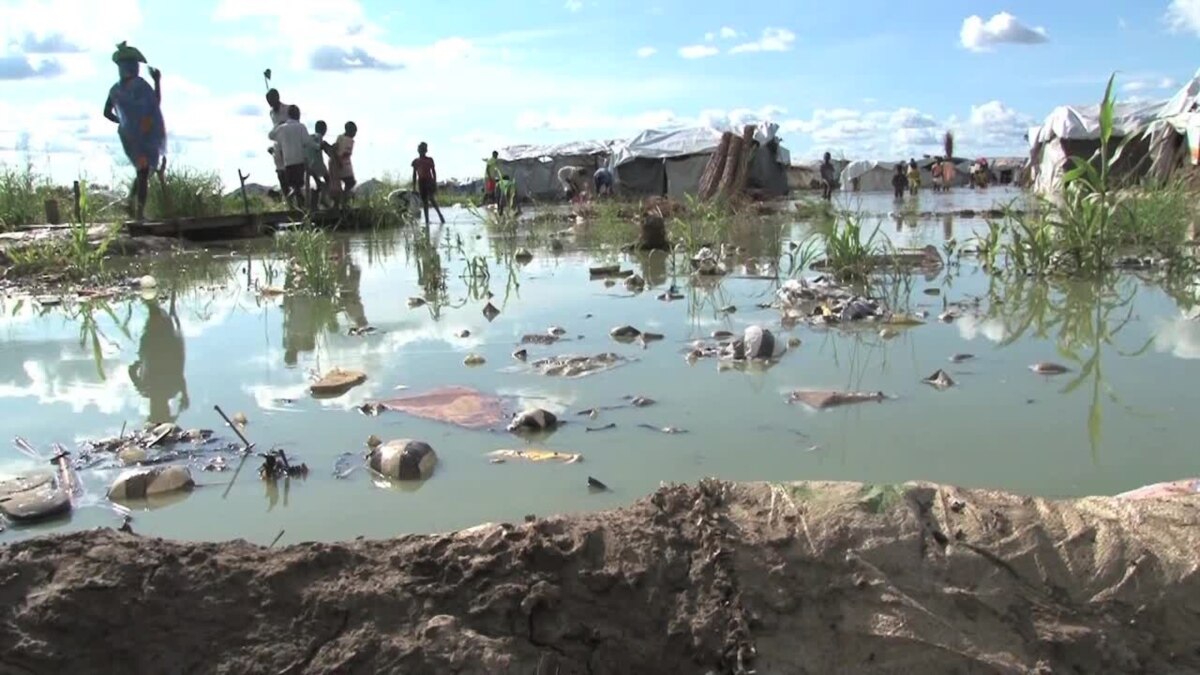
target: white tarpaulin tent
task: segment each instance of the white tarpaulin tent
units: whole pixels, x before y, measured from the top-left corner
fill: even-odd
[[[841,191],[850,191],[873,192],[883,191],[888,192],[892,190],[892,177],[895,172],[895,162],[890,163],[875,161],[860,160],[850,162],[843,170],[840,176]]]
[[[1053,110],[1041,126],[1031,129],[1029,135],[1034,189],[1043,192],[1058,190],[1071,156],[1091,158],[1098,147],[1100,133],[1099,104],[1085,106],[1061,106]],[[1163,142],[1151,138],[1168,138],[1173,133],[1184,134],[1195,110],[1200,89],[1200,70],[1196,75],[1169,100],[1152,102],[1118,103],[1115,110],[1113,137],[1118,140],[1130,135],[1144,139],[1143,147],[1128,158],[1127,168],[1137,171],[1134,167],[1149,154],[1154,157],[1153,164],[1158,165]]]

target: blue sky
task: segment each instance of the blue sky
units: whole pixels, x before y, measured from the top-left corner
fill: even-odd
[[[262,71],[269,66],[285,101],[301,106],[306,123],[325,118],[335,130],[350,118],[361,128],[355,158],[360,179],[389,173],[404,176],[418,141],[428,141],[444,177],[479,175],[484,154],[506,144],[628,137],[647,127],[774,120],[797,161],[807,161],[828,150],[842,156],[890,159],[937,151],[943,131],[954,129],[962,154],[1025,154],[1024,133],[1058,104],[1095,102],[1109,73],[1118,70],[1122,97],[1166,98],[1200,66],[1200,0],[954,2],[942,0],[836,3],[799,0],[746,3],[670,0],[527,0],[516,3],[421,3],[367,0],[197,0],[189,3],[136,0],[0,0],[0,162],[15,164],[28,160],[63,181],[83,174],[100,183],[125,174],[114,128],[101,117],[102,102],[117,73],[109,58],[116,42],[127,39],[164,71],[164,100],[172,164],[219,171],[228,186],[240,167],[261,183],[272,181]]]

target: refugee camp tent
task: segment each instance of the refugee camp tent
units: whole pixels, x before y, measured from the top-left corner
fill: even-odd
[[[1148,128],[1150,162],[1148,174],[1153,180],[1164,181],[1170,178],[1176,168],[1184,164],[1200,165],[1200,69],[1163,107],[1158,118]]]
[[[890,192],[892,188],[892,180],[897,162],[884,162],[864,160],[857,160],[849,163],[842,171],[840,178],[841,190],[851,192],[872,192],[885,191]]]
[[[1114,119],[1113,144],[1120,143],[1126,136],[1135,136],[1122,153],[1115,170],[1115,175],[1126,180],[1137,180],[1149,175],[1165,179],[1185,154],[1180,151],[1189,136],[1188,127],[1195,122],[1200,92],[1200,70],[1169,101],[1117,103]],[[1093,159],[1100,147],[1099,104],[1087,106],[1061,106],[1053,110],[1041,126],[1030,130],[1029,137],[1033,188],[1041,192],[1050,192],[1059,188],[1071,156]]]
[[[614,146],[610,166],[614,169],[618,190],[623,194],[638,196],[667,195],[677,198],[698,193],[702,174],[710,158],[716,150],[724,132],[733,130],[710,126],[645,131],[627,142]],[[761,191],[771,196],[781,196],[788,192],[786,168],[790,162],[788,151],[780,145],[775,124],[768,122],[758,125],[755,136],[757,147],[750,163],[748,189]]]
[[[603,159],[611,150],[613,142],[584,141],[552,145],[523,145],[507,147],[499,151],[499,163],[502,174],[510,176],[516,182],[518,198],[545,201],[561,198],[563,193],[557,177],[559,169],[566,166],[576,166],[584,168],[590,174],[598,168]]]

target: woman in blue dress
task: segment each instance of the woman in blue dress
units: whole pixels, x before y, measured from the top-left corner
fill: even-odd
[[[152,170],[162,171],[165,167],[166,132],[161,109],[161,72],[155,68],[148,69],[154,84],[153,88],[139,74],[140,64],[147,61],[138,49],[121,42],[112,58],[119,71],[120,79],[110,90],[104,109],[104,116],[118,125],[119,134],[125,154],[137,172],[131,194],[137,198],[136,218],[143,221],[147,196],[149,175]]]

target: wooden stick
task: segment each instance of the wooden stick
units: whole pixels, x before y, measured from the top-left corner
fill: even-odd
[[[248,200],[248,196],[246,192],[246,181],[251,176],[248,174],[243,175],[242,171],[238,168],[238,175],[241,187],[241,193],[244,209],[244,213],[249,216],[250,212],[249,203]]]
[[[267,548],[271,548],[281,539],[285,532],[282,528],[281,530],[271,543]]]

